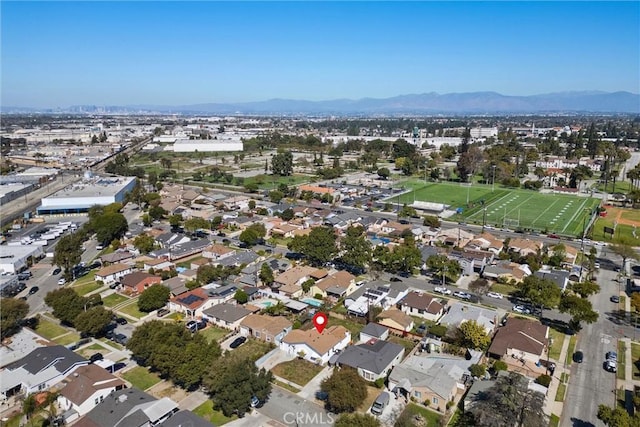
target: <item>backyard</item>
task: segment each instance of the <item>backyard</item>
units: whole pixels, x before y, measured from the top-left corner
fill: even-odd
[[[213,410],[213,403],[211,400],[207,400],[199,406],[193,410],[195,414],[207,420],[216,426],[220,426],[236,419],[238,417],[226,417],[221,411]]]
[[[271,370],[273,374],[299,385],[304,386],[312,379],[322,371],[323,367],[301,359],[293,359],[293,360],[281,363],[272,368]]]

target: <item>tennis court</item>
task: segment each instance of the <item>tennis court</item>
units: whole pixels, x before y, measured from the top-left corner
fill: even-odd
[[[389,200],[410,204],[416,201],[442,203],[459,212],[450,219],[473,223],[513,229],[529,229],[570,236],[580,236],[586,220],[600,201],[598,199],[557,194],[545,194],[534,191],[517,189],[494,188],[490,185],[475,184],[471,185],[454,183],[427,183],[416,181],[405,181],[402,185],[408,192]]]

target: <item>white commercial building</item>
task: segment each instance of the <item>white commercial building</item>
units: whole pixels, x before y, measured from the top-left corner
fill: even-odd
[[[126,193],[132,191],[136,183],[136,177],[92,177],[88,174],[82,182],[75,183],[70,186],[47,197],[42,199],[41,205],[37,210],[39,214],[63,214],[87,212],[90,207],[97,205],[101,205],[105,206],[115,202],[123,202],[125,197]]]
[[[38,245],[22,245],[16,246],[2,245],[0,248],[0,270],[4,272],[13,273],[19,272],[33,263],[35,260],[44,257],[44,252],[42,246]]]
[[[243,151],[243,143],[240,137],[222,138],[218,135],[218,139],[200,140],[192,139],[194,140],[188,139],[176,140],[172,147],[175,152],[220,152]]]

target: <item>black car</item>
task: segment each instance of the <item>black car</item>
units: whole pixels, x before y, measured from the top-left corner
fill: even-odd
[[[399,278],[394,276],[390,278],[390,281],[393,282],[401,282],[403,281]]]
[[[36,293],[37,291],[38,293],[39,287],[35,286],[29,289],[29,295],[32,295]]]
[[[52,275],[56,275],[61,273],[62,269],[61,271],[61,268],[57,267],[57,269],[56,267],[52,273]]]
[[[103,355],[100,353],[96,353],[90,356],[90,362],[93,363],[100,360],[103,360]]]
[[[124,325],[128,323],[127,319],[123,317],[120,317],[115,319],[116,323],[121,324],[119,325]]]
[[[584,356],[582,351],[577,351],[573,354],[573,358],[574,362],[578,363],[582,363],[583,361]]]
[[[248,338],[242,336],[237,338],[230,344],[230,348],[234,349],[238,347],[244,343],[247,339]]]
[[[124,345],[126,345],[128,341],[128,337],[127,337],[123,334],[115,334],[112,340],[119,344]]]

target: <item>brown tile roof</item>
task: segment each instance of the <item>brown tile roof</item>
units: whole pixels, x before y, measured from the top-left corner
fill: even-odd
[[[162,283],[162,278],[158,276],[152,275],[148,273],[142,272],[132,272],[121,278],[120,282],[125,286],[130,287],[134,287],[144,280],[147,279],[154,279],[153,283]]]
[[[316,268],[308,266],[296,266],[286,271],[275,277],[274,281],[280,283],[284,285],[292,285],[299,281],[303,277],[309,276],[316,271]]]
[[[424,293],[415,292],[411,292],[403,299],[402,304],[410,307],[418,309],[422,309],[426,311],[431,314],[437,314],[443,309],[443,305],[439,303],[436,299],[429,295]]]
[[[227,247],[223,245],[218,244],[214,244],[210,246],[209,246],[202,251],[204,251],[213,253],[218,255],[222,255],[226,254],[230,252],[234,252],[234,250]]]
[[[390,308],[380,313],[379,318],[384,319],[390,319],[394,321],[405,328],[409,326],[414,320],[408,315],[404,313],[396,308]]]
[[[540,322],[514,317],[510,317],[505,326],[499,328],[489,349],[489,353],[502,356],[505,355],[508,349],[520,350],[528,353],[541,355],[548,341],[546,337],[548,329],[548,327],[539,323]]]
[[[320,194],[324,194],[326,193],[331,194],[335,192],[336,191],[332,188],[328,187],[323,187],[307,185],[301,185],[299,188],[300,191],[310,191],[314,193]]]
[[[124,381],[113,375],[103,368],[93,364],[89,364],[76,369],[73,374],[63,380],[64,387],[60,390],[60,394],[78,406],[87,400],[96,391],[109,388],[126,385]]]
[[[355,276],[346,271],[339,271],[332,274],[317,282],[316,286],[324,291],[331,287],[349,288],[348,287],[354,279],[355,281]]]
[[[321,355],[325,354],[332,348],[345,338],[348,331],[346,328],[340,325],[336,325],[326,328],[321,335],[315,329],[305,330],[297,329],[290,332],[283,338],[283,342],[289,344],[305,344]]]
[[[95,275],[98,276],[103,277],[128,270],[130,270],[131,266],[123,264],[118,263],[103,268],[98,271]]]
[[[274,336],[281,332],[284,329],[289,328],[293,325],[288,319],[282,316],[271,316],[256,314],[250,314],[241,321],[240,325],[258,331],[265,331]]]

